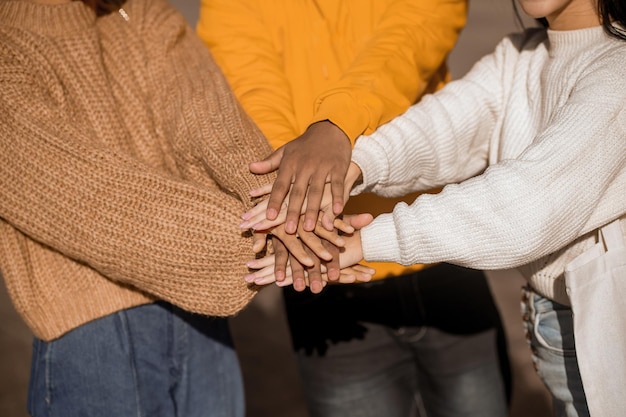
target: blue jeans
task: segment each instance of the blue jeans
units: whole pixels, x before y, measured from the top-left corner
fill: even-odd
[[[508,415],[507,396],[508,363],[499,316],[482,272],[445,264],[441,264],[416,273],[365,284],[345,286],[328,286],[318,297],[306,293],[286,293],[288,317],[311,417],[410,417],[504,417]]]
[[[209,318],[185,312],[169,304],[160,302],[121,311],[78,327],[60,338],[50,342],[34,339],[28,406],[31,415],[37,417],[162,417],[244,417],[243,387],[237,358],[233,348],[226,320],[222,318]]]
[[[576,357],[572,312],[571,308],[552,301],[532,291],[528,286],[522,290],[522,312],[527,340],[531,348],[533,361],[536,371],[552,395],[553,405],[553,412],[555,417],[590,417]]]

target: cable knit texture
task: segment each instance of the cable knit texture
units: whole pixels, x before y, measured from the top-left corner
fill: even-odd
[[[626,42],[608,37],[600,26],[579,30],[558,32],[535,29],[505,38],[491,55],[485,57],[462,79],[451,83],[438,93],[426,97],[418,104],[368,137],[361,137],[354,148],[353,159],[363,170],[364,182],[353,192],[372,191],[389,197],[449,184],[440,194],[420,196],[411,206],[400,203],[391,214],[382,215],[361,232],[365,259],[373,261],[396,261],[404,264],[446,261],[478,269],[505,269],[518,267],[538,292],[561,303],[569,304],[562,273],[566,264],[595,242],[597,228],[624,215],[626,211]]]
[[[244,283],[245,261],[253,257],[250,239],[239,232],[240,214],[252,204],[248,192],[269,180],[249,174],[248,163],[270,153],[267,141],[240,108],[207,50],[187,25],[183,17],[162,0],[129,0],[122,11],[98,18],[81,2],[52,6],[20,1],[0,1],[0,266],[13,303],[36,336],[49,341],[82,324],[122,309],[162,299],[193,312],[222,317],[238,313],[257,291]]]

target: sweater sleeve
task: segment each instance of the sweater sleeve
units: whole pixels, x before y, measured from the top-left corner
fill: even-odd
[[[204,177],[209,177],[227,192],[232,193],[240,200],[252,204],[249,191],[266,183],[274,175],[260,176],[251,174],[248,167],[250,162],[258,160],[271,152],[271,148],[266,138],[240,105],[221,70],[193,30],[187,26],[182,16],[165,3],[161,7],[153,6],[157,10],[150,13],[145,32],[139,35],[146,39],[150,62],[147,69],[152,78],[154,92],[153,98],[168,110],[162,112],[160,127],[165,135],[172,141],[179,158],[184,158],[186,164],[181,169],[199,168],[205,171]]]
[[[490,141],[502,112],[505,78],[502,68],[508,46],[500,44],[494,53],[481,59],[464,78],[450,83],[437,93],[428,95],[401,115],[379,128],[376,132],[358,139],[353,150],[352,159],[362,169],[363,181],[353,189],[352,194],[371,192],[387,197],[400,197],[413,192],[421,192],[464,180],[482,172],[487,166]]]
[[[87,265],[109,279],[126,284],[195,312],[221,316],[234,314],[246,305],[256,291],[241,279],[247,271],[243,262],[253,256],[249,239],[244,238],[237,226],[240,213],[249,206],[247,190],[266,181],[247,172],[247,163],[270,148],[241,112],[219,73],[205,73],[214,64],[201,52],[205,49],[187,36],[176,37],[178,43],[161,62],[165,73],[176,74],[182,92],[195,91],[170,130],[183,138],[172,145],[183,176],[155,169],[124,153],[119,153],[89,137],[87,132],[75,128],[71,115],[66,112],[50,77],[35,71],[42,65],[17,52],[12,56],[6,48],[0,60],[0,138],[0,217],[24,235],[79,263]],[[187,72],[180,70],[179,59],[186,59]],[[185,136],[197,128],[199,133]]]
[[[336,84],[316,98],[314,118],[311,123],[327,119],[342,129],[353,143],[358,135],[371,133],[379,126],[402,112],[420,97],[444,62],[455,43],[459,33],[465,23],[467,5],[465,0],[393,0],[377,25],[372,37]]]
[[[522,265],[556,251],[599,225],[588,221],[626,165],[626,143],[623,138],[626,127],[626,112],[623,108],[625,87],[623,71],[615,71],[615,65],[597,70],[578,82],[565,104],[558,109],[547,126],[535,138],[519,157],[492,165],[483,174],[459,184],[449,185],[438,195],[422,195],[410,206],[399,203],[391,214],[382,215],[362,231],[362,239],[366,260],[394,261],[406,264],[446,261],[478,269],[505,269]],[[611,201],[613,215],[626,212],[625,200]],[[432,135],[434,141],[442,140],[438,135]]]
[[[199,36],[209,48],[217,63],[226,76],[245,110],[252,116],[275,149],[301,134],[298,129],[290,84],[283,69],[282,58],[274,46],[255,1],[227,0],[202,0],[197,31]]]

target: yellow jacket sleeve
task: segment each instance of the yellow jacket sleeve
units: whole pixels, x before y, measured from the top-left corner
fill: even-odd
[[[323,120],[329,120],[342,129],[353,142],[359,134],[369,134],[382,124],[403,112],[426,92],[432,92],[446,79],[445,60],[454,45],[466,19],[467,5],[466,0],[397,0],[391,2],[376,28],[371,39],[334,86],[318,96],[315,105],[315,114],[311,123]]]
[[[244,109],[254,120],[274,148],[278,147],[299,135],[289,81],[283,70],[282,59],[274,44],[262,18],[263,1],[211,0],[202,0],[197,33],[209,48],[216,62],[223,72]]]

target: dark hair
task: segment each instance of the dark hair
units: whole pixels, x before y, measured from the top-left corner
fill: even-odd
[[[598,0],[598,13],[601,18],[602,26],[607,34],[618,39],[626,41],[626,31],[623,29],[626,28],[626,3],[622,0]],[[525,27],[519,14],[515,0],[513,0],[513,6],[516,17],[521,26]],[[544,18],[535,19],[541,26],[548,28],[548,21]]]
[[[626,41],[626,33],[624,29],[626,26],[626,4],[621,0],[598,0],[598,12],[602,19],[602,22],[605,32],[614,37]],[[620,26],[616,26],[612,23],[616,23]]]
[[[95,11],[97,16],[102,16],[118,10],[122,7],[126,0],[80,0]]]

